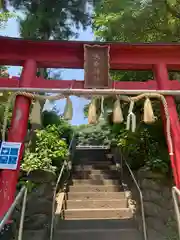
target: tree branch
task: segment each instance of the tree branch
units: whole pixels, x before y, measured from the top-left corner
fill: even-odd
[[[179,12],[174,9],[176,8],[171,7],[171,6],[168,2],[168,0],[165,0],[165,4],[168,12],[172,14],[172,16],[177,18],[180,19],[180,13],[177,13]]]

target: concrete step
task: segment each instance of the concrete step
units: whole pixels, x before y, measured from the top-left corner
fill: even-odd
[[[85,209],[69,209],[65,210],[65,219],[121,219],[132,218],[133,216],[133,214],[129,208],[109,208],[105,209],[99,208],[89,208]]]
[[[116,180],[118,179],[76,179],[72,181],[72,184],[73,186],[78,185],[117,185],[120,189],[121,184],[121,180],[120,179]]]
[[[107,165],[107,161],[103,166],[103,164],[99,164],[95,163],[97,164],[87,165],[75,165],[73,169],[75,171],[86,171],[101,170],[116,170],[116,166],[111,164],[112,163],[108,164]]]
[[[124,199],[125,197],[125,193],[123,192],[92,192],[88,191],[90,192],[69,192],[67,195],[68,199],[71,200],[88,200],[105,199],[103,200],[108,199]]]
[[[122,191],[122,186],[118,185],[99,185],[87,184],[87,185],[80,183],[82,184],[78,184],[70,186],[69,187],[69,191],[70,193],[77,192],[88,192],[86,191],[91,192],[117,192]]]
[[[136,222],[132,219],[92,219],[88,219],[84,220],[84,219],[82,220],[61,220],[58,222],[57,229],[66,230],[70,230],[91,229],[95,230],[96,229],[127,229],[136,228],[137,226]]]
[[[135,229],[119,229],[121,230],[115,229],[117,230],[111,229],[85,230],[81,229],[83,230],[76,230],[60,231],[62,230],[57,231],[54,237],[54,240],[58,240],[62,239],[69,240],[81,240],[79,239],[88,240],[112,240],[126,240],[124,239],[131,240],[142,240],[140,233]]]
[[[74,209],[91,208],[126,208],[127,206],[127,200],[125,199],[119,199],[121,200],[115,199],[112,199],[108,200],[85,200],[87,201],[81,200],[68,200],[67,203],[67,209]]]
[[[94,170],[90,171],[79,171],[73,172],[72,177],[74,179],[98,179],[96,180],[101,179],[119,179],[120,177],[120,173],[116,170]]]

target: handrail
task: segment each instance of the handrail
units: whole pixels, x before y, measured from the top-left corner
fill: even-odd
[[[132,178],[139,193],[141,206],[141,214],[142,218],[143,232],[144,240],[145,240],[149,239],[147,237],[147,230],[145,217],[144,206],[143,197],[142,192],[134,175],[129,165],[125,159],[122,155],[123,154],[119,153],[121,160],[121,170],[122,168],[122,162],[124,161],[125,164]]]
[[[80,144],[76,146],[76,149],[110,149],[110,146],[106,145],[108,146],[100,145],[80,145]]]
[[[69,171],[70,170],[69,165],[66,159],[65,161],[64,161],[62,166],[58,177],[56,183],[53,195],[52,210],[51,226],[50,229],[50,240],[54,239],[53,238],[54,227],[55,211],[55,207],[56,197],[57,191],[59,184],[60,181],[63,173],[66,167]],[[69,152],[70,152],[73,144],[73,142],[75,138],[75,133],[74,133],[70,142],[69,148]]]
[[[28,189],[26,186],[23,199],[21,214],[19,229],[18,234],[18,240],[22,240],[23,234],[23,229],[24,223],[25,213],[26,207],[27,197]]]
[[[178,194],[178,200],[180,196],[180,190],[175,186],[173,186],[172,189],[172,193],[174,205],[176,215],[178,227],[179,238],[180,236],[180,210],[178,205],[177,196]]]
[[[5,225],[9,219],[15,209],[15,208],[19,203],[22,198],[23,198],[23,201],[21,213],[20,222],[18,234],[18,240],[22,240],[23,228],[25,212],[26,207],[27,193],[27,187],[25,186],[23,186],[17,195],[13,202],[11,206],[8,210],[6,214],[4,216],[0,223],[0,231],[2,231]]]
[[[138,191],[140,196],[141,208],[141,212],[142,220],[143,230],[144,240],[147,240],[147,230],[145,216],[144,208],[143,197],[142,192],[134,175],[129,165],[125,159],[124,160],[124,161],[127,167],[134,182]]]

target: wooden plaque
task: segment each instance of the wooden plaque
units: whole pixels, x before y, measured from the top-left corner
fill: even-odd
[[[105,45],[104,46],[96,45],[84,45],[84,72],[85,88],[109,88],[110,84],[109,77],[109,46]]]

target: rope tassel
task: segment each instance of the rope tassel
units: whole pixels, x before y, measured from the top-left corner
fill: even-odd
[[[99,118],[99,120],[103,120],[104,118],[104,98],[102,95],[101,100],[101,112]]]
[[[64,110],[64,114],[63,115],[65,120],[72,120],[73,114],[73,107],[72,102],[69,96],[67,96],[66,101],[65,109]]]
[[[129,130],[130,130],[130,125],[131,127],[132,132],[135,132],[136,126],[136,115],[132,112],[133,110],[134,105],[134,101],[132,101],[131,100],[130,105],[127,118],[126,129]]]
[[[122,123],[124,120],[122,111],[119,97],[117,95],[117,99],[114,104],[113,113],[113,122],[116,123]]]
[[[96,124],[97,120],[96,107],[96,99],[92,99],[92,100],[89,107],[88,114],[88,123],[91,124]]]
[[[147,97],[144,103],[144,117],[143,121],[148,124],[153,123],[154,123],[156,118],[155,118],[151,102],[151,100]]]
[[[38,100],[37,99],[33,105],[32,110],[30,116],[30,120],[31,124],[36,124],[41,125],[41,106]]]

